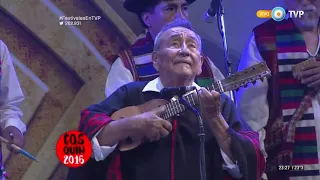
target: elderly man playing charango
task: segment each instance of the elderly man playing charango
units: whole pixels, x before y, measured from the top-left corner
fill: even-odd
[[[73,179],[120,180],[200,180],[199,155],[200,148],[198,119],[192,111],[186,108],[179,113],[173,113],[172,108],[175,101],[165,106],[156,107],[150,111],[117,120],[110,118],[115,112],[129,106],[137,106],[156,99],[164,99],[170,102],[171,96],[167,97],[160,93],[163,88],[169,87],[174,88],[190,86],[196,87],[200,101],[194,107],[201,111],[204,123],[205,138],[206,180],[242,179],[251,180],[259,180],[264,170],[264,158],[259,148],[258,134],[252,131],[246,123],[238,118],[234,103],[226,95],[200,87],[194,82],[196,76],[200,74],[203,61],[201,53],[201,40],[187,21],[175,21],[165,26],[155,39],[155,48],[151,58],[155,68],[159,73],[159,77],[149,82],[135,82],[127,84],[121,87],[105,100],[98,104],[93,105],[82,111],[79,130],[85,133],[91,139],[95,137],[104,151],[104,160],[96,161],[93,157],[89,163],[78,169],[70,169],[69,179]],[[126,151],[120,151],[119,147],[128,137],[134,142],[145,139],[140,145],[133,149]],[[196,101],[197,94],[195,90],[188,97]],[[177,101],[175,105],[181,109],[185,107]]]

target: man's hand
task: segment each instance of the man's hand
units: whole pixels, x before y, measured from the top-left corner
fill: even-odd
[[[24,136],[19,129],[13,126],[9,126],[5,128],[3,134],[4,138],[6,138],[9,142],[10,140],[10,143],[14,144],[22,148],[23,148],[24,144]],[[7,147],[11,152],[12,150],[12,149],[9,143],[7,146]]]
[[[164,107],[160,107],[153,111],[144,113],[143,114],[132,117],[133,118],[127,122],[131,123],[131,127],[133,127],[132,132],[129,136],[131,137],[133,141],[137,140],[141,140],[145,137],[152,142],[152,141],[156,141],[167,136],[172,130],[172,126],[170,122],[159,117],[159,114],[165,111],[165,107],[163,106]]]
[[[212,91],[210,92],[204,88],[201,88],[200,92],[199,90],[199,97],[200,99],[203,116],[208,120],[213,118],[217,118],[220,117],[221,111],[221,98],[219,93],[215,91]]]
[[[309,87],[319,89],[320,87],[320,63],[319,61],[315,61],[309,66],[303,68],[301,73],[300,74],[298,79],[302,81],[301,82],[302,84],[306,84]]]
[[[209,91],[203,88],[202,88],[199,93],[199,97],[201,102],[202,113],[205,119],[208,123],[211,130],[217,141],[220,148],[227,154],[229,158],[233,159],[230,146],[231,142],[231,138],[227,130],[229,126],[225,120],[221,113],[221,97],[219,92],[213,91],[209,92]]]
[[[111,122],[106,126],[102,130],[98,135],[97,138],[101,146],[112,146],[121,141],[126,140],[129,136],[133,142],[142,141],[146,138],[151,141],[155,141],[165,137],[172,131],[172,126],[170,122],[159,117],[159,114],[165,111],[165,106],[157,108],[153,111],[130,117],[125,117],[121,119]]]

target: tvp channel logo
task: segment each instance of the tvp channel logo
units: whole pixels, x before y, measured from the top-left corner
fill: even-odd
[[[271,18],[276,21],[281,21],[285,19],[287,14],[287,13],[284,8],[280,7],[276,7],[271,10],[261,10],[257,11],[257,17],[260,18]],[[300,18],[304,15],[304,11],[288,10],[288,14],[290,18]]]

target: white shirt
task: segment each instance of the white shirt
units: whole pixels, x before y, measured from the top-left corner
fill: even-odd
[[[111,152],[113,152],[117,145],[116,143],[113,147],[105,146],[100,146],[98,141],[96,137],[99,133],[101,130],[92,138],[93,153],[95,160],[98,161],[104,160]],[[224,169],[228,171],[230,175],[236,178],[241,178],[242,176],[239,169],[238,165],[237,165],[220,149],[224,162],[222,165],[223,169]],[[160,92],[163,87],[163,86],[159,78],[156,78],[148,83],[141,92],[151,91]],[[200,89],[200,85],[199,87],[195,82],[193,85],[194,86],[198,89]]]
[[[14,68],[13,63],[11,59],[9,51],[7,47],[4,42],[0,40],[0,49],[1,75],[0,84],[1,82],[0,93],[0,126],[2,130],[9,126],[13,126],[19,129],[22,133],[26,132],[26,125],[20,120],[23,114],[19,107],[19,106],[24,99],[24,96],[20,86],[19,81]]]
[[[269,108],[267,102],[268,81],[265,78],[263,82],[259,81],[254,85],[250,84],[247,88],[240,88],[235,97],[238,107],[239,112],[243,119],[246,120],[253,130],[258,132],[262,150],[265,156],[268,156],[265,152],[264,146],[265,132],[264,127],[266,126],[269,116]],[[238,67],[238,71],[240,71],[251,66],[259,63],[263,61],[263,60],[256,46],[254,34],[252,34],[248,43],[243,53]],[[318,151],[320,148],[320,92],[312,99],[312,105],[314,109],[315,127],[316,128]],[[312,125],[307,122],[309,120],[299,120],[295,127],[304,127]],[[310,170],[319,168],[320,166],[312,166],[308,167],[307,166],[303,167]],[[317,156],[320,157],[320,155]]]

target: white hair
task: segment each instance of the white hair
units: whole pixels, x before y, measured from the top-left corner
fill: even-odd
[[[202,43],[201,39],[199,35],[195,33],[194,29],[193,29],[191,24],[187,21],[183,20],[178,20],[180,21],[174,21],[170,23],[163,27],[161,31],[159,32],[155,38],[154,43],[154,50],[158,50],[160,47],[161,38],[164,32],[165,32],[170,29],[179,27],[182,28],[188,29],[193,32],[194,32],[198,41],[200,48],[200,52],[202,49]]]

